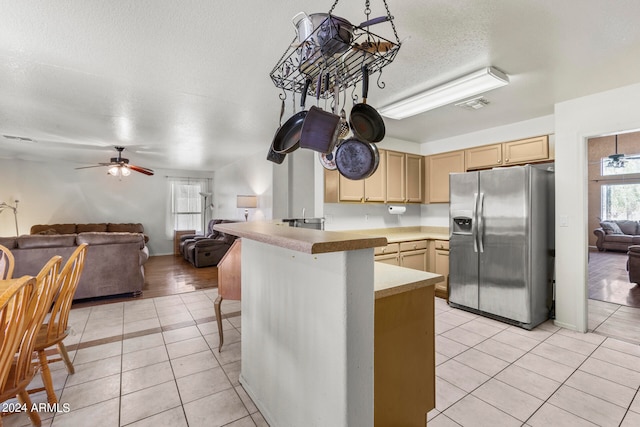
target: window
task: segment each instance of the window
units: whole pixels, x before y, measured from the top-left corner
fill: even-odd
[[[606,184],[601,186],[601,218],[609,220],[640,220],[640,183],[626,183],[624,184]]]
[[[173,178],[169,177],[169,212],[167,224],[167,233],[169,236],[173,234],[173,230],[195,230],[201,232],[205,229],[206,214],[203,210],[204,199],[201,193],[206,193],[209,189],[209,179],[191,178]]]

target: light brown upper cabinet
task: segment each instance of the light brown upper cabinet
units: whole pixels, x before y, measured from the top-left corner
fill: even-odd
[[[387,176],[386,177],[387,202],[405,202],[406,192],[406,174],[405,153],[390,151],[386,151]]]
[[[538,137],[503,143],[504,165],[518,164],[540,160],[545,160],[549,158],[549,150],[548,135]]]
[[[339,201],[344,202],[385,202],[386,194],[386,184],[385,180],[386,174],[386,159],[384,150],[380,150],[380,159],[378,167],[374,173],[369,177],[363,180],[351,180],[339,174],[338,171],[326,171],[329,172],[335,172],[339,175],[338,184]],[[327,194],[327,173],[325,173],[325,197]]]
[[[324,169],[324,203],[339,203],[339,181],[340,175],[338,170],[332,170]]]
[[[405,160],[406,162],[406,202],[411,203],[423,203],[423,155],[406,154]]]
[[[493,144],[484,146],[470,148],[465,150],[465,158],[466,170],[478,169],[497,166],[501,166],[503,163],[502,149],[502,144]]]
[[[408,203],[422,203],[423,199],[423,189],[422,185],[423,179],[423,157],[420,155],[390,151],[386,151],[387,170],[386,183],[387,195],[387,202]]]
[[[499,166],[505,166],[521,164],[535,161],[550,160],[548,135],[538,137],[476,147],[470,148],[465,150],[465,160],[466,170],[471,170],[484,169]]]
[[[429,156],[426,158],[427,166],[427,178],[426,186],[428,190],[428,198],[430,203],[449,203],[449,173],[465,172],[465,153],[462,149],[461,151],[448,152]]]

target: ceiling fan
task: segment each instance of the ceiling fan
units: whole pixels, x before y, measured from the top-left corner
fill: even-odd
[[[99,163],[96,165],[74,168],[77,169],[81,169],[105,166],[109,167],[108,174],[115,176],[130,176],[131,170],[142,173],[149,176],[154,175],[154,170],[130,164],[129,163],[129,159],[122,157],[122,151],[126,148],[121,146],[116,146],[114,147],[118,152],[117,157],[111,158],[109,163]]]

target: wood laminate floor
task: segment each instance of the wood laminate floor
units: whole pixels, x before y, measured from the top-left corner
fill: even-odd
[[[142,295],[134,297],[128,295],[93,299],[74,302],[73,308],[85,307],[109,303],[128,301],[135,299],[152,298],[185,293],[210,288],[217,288],[218,280],[218,270],[216,266],[200,268],[196,268],[182,257],[173,255],[151,256],[145,264],[145,280]]]
[[[588,297],[591,299],[633,307],[640,308],[640,286],[634,283],[629,283],[628,273],[626,269],[627,256],[626,252],[617,252],[611,251],[599,252],[595,249],[590,251],[589,255],[588,276]]]

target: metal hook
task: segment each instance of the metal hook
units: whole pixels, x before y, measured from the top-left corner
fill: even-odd
[[[358,97],[355,93],[356,89],[356,85],[354,83],[353,87],[351,97],[354,104],[357,104],[358,102]]]
[[[284,90],[284,86],[282,83],[282,94],[281,92],[278,96],[280,100],[285,101],[287,99],[287,95],[285,89]]]
[[[380,89],[384,89],[386,86],[386,84],[385,83],[381,81],[382,71],[382,69],[380,69],[378,78],[377,79],[377,85]]]

